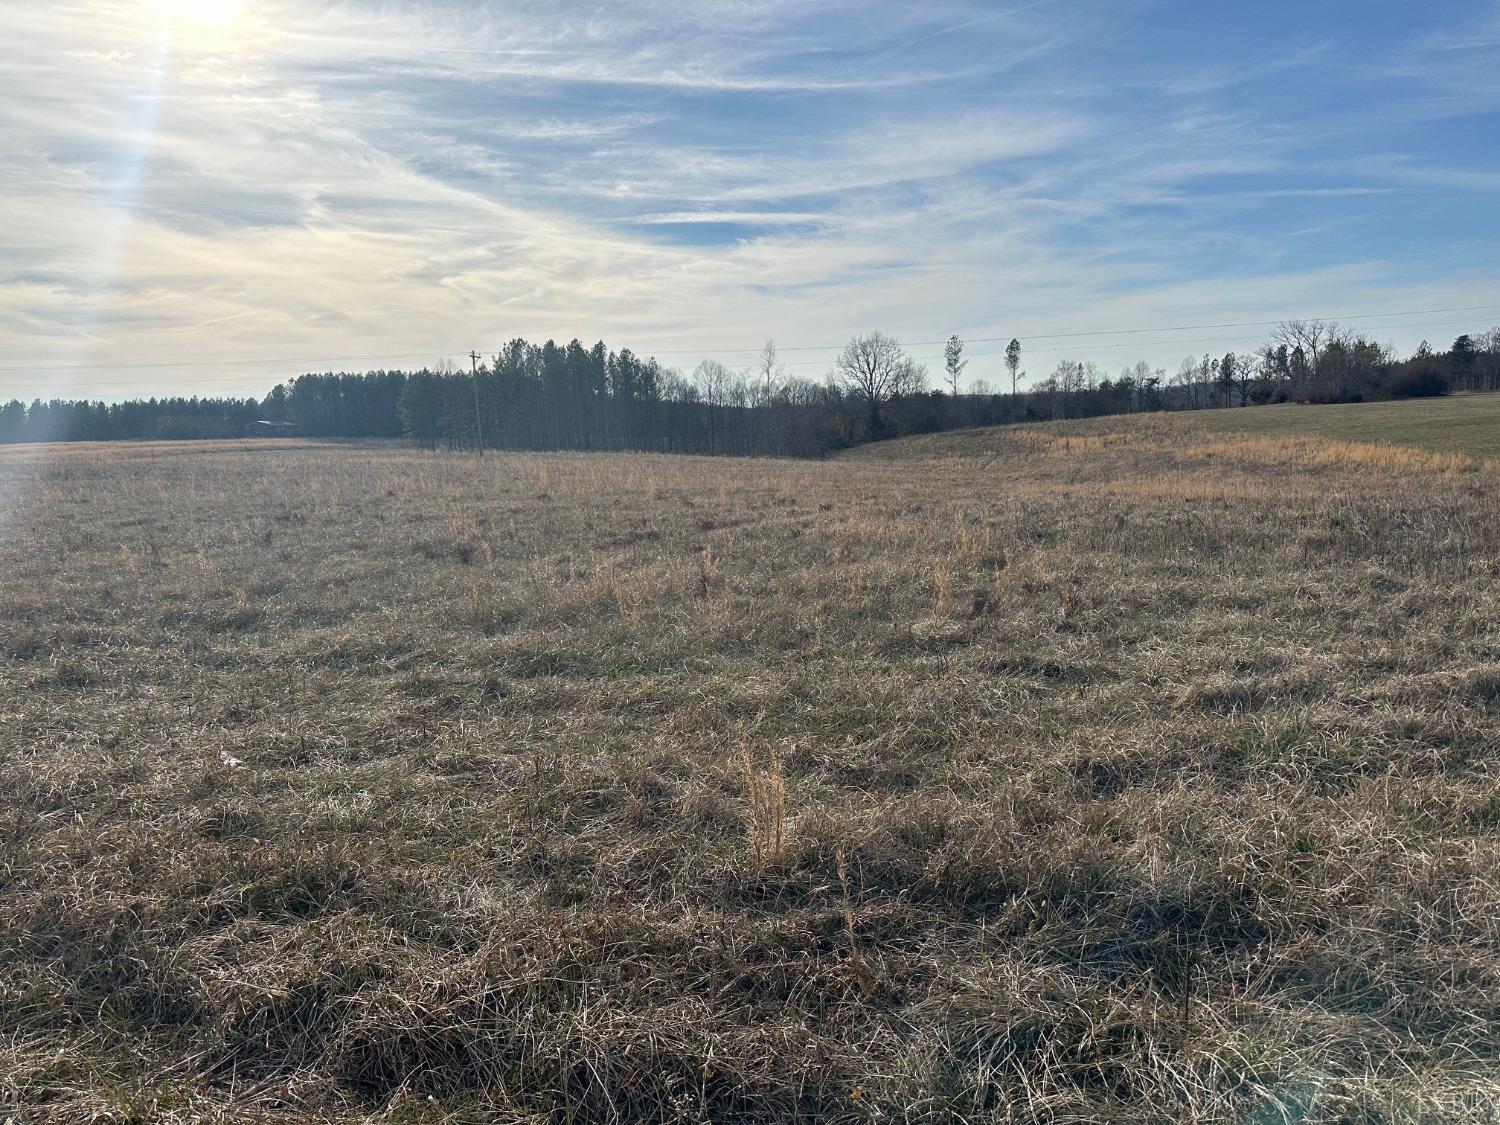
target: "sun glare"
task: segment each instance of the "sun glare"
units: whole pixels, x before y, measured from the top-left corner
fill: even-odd
[[[230,23],[243,8],[245,0],[154,0],[162,14],[169,19],[207,27],[221,27]]]

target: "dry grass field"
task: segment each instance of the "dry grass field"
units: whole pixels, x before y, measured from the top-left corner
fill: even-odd
[[[1236,435],[1179,417],[921,439],[822,464],[575,454],[464,459],[387,447],[225,444],[0,450],[0,1117],[25,1122],[508,1122],[533,1121],[1456,1122],[1500,1116],[1500,526],[1496,472],[1452,451],[1424,452],[1302,435]]]

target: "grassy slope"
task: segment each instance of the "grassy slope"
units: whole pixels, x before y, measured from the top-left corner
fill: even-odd
[[[1222,440],[1175,418],[1166,434],[1142,419],[1090,440],[1009,438],[975,463],[796,463],[615,456],[444,457],[393,448],[257,446],[81,447],[0,452],[0,1121],[14,1102],[23,1122],[994,1121],[1273,1121],[1287,1105],[1305,1121],[1468,1121],[1500,1094],[1500,743],[1500,524],[1491,475]]]
[[[1293,404],[1203,411],[1149,418],[1115,417],[1047,424],[1058,432],[1081,434],[1129,431],[1153,427],[1164,434],[1201,438],[1205,432],[1262,437],[1319,438],[1333,441],[1410,446],[1428,451],[1465,456],[1479,461],[1500,460],[1500,393],[1408,401],[1310,406]],[[933,435],[863,447],[845,456],[876,459],[981,455],[1010,445],[1003,427]]]
[[[1433,451],[1462,454],[1481,460],[1500,459],[1500,394],[1480,394],[1433,399],[1313,406],[1285,405],[1204,412],[1199,421],[1204,427],[1227,432],[1281,435],[1315,435],[1341,441],[1410,445]]]

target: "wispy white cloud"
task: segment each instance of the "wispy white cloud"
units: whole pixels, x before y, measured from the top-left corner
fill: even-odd
[[[808,224],[826,221],[828,217],[825,213],[810,211],[741,211],[709,210],[705,211],[681,211],[631,216],[626,222],[643,225],[730,224],[764,227]]]
[[[0,352],[17,361],[84,363],[199,356],[454,353],[516,335],[596,335],[640,349],[722,348],[766,337],[817,342],[876,325],[912,339],[1270,316],[1351,306],[1474,304],[1495,282],[1468,238],[1432,226],[1433,252],[1404,256],[1389,223],[1413,191],[1475,194],[1495,189],[1495,141],[1457,161],[1415,139],[1370,144],[1370,120],[1429,123],[1496,110],[1477,79],[1466,92],[1413,76],[1389,105],[1341,104],[1337,83],[1352,80],[1336,30],[1315,27],[1302,46],[1191,55],[1131,55],[1123,45],[1147,11],[1071,0],[996,8],[978,0],[836,0],[815,6],[789,0],[445,3],[249,1],[244,20],[223,32],[164,35],[149,0],[103,0],[51,6],[0,0],[0,18],[18,31],[0,57],[0,263]],[[1355,70],[1424,65],[1394,43]],[[1321,81],[1326,108],[1298,117],[1298,97]],[[1451,47],[1437,36],[1417,49],[1429,58]],[[263,386],[272,369],[255,366],[245,388]],[[1124,358],[1097,341],[1099,359]]]

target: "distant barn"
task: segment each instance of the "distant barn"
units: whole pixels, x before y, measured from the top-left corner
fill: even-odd
[[[295,434],[298,428],[296,423],[286,421],[258,420],[250,425],[247,431],[247,436],[262,436],[266,437],[279,436],[289,436]]]

